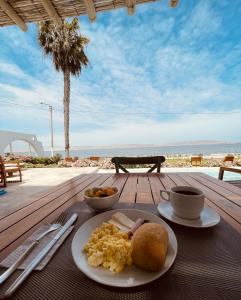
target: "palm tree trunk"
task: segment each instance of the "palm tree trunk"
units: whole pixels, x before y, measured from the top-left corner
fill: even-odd
[[[69,140],[69,114],[70,96],[70,73],[69,71],[65,71],[64,74],[64,97],[63,101],[64,111],[64,126],[65,144],[65,153],[68,158],[69,156],[69,147],[70,149]]]

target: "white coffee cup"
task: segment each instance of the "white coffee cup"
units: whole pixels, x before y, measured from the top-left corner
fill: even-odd
[[[179,217],[187,219],[195,219],[200,217],[200,214],[203,209],[204,205],[204,200],[205,196],[203,192],[200,190],[196,188],[188,186],[178,186],[171,188],[170,191],[166,190],[162,190],[160,191],[162,199],[169,200],[172,206],[174,214],[178,216]],[[165,192],[168,196],[167,198],[163,195]]]

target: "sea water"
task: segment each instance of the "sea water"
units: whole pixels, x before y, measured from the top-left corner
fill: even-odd
[[[161,155],[168,156],[199,155],[199,154],[211,156],[217,154],[221,155],[232,154],[241,154],[241,143],[235,143],[231,144],[211,144],[189,145],[161,146],[148,146],[132,147],[111,147],[101,148],[96,147],[90,148],[84,148],[81,150],[71,150],[70,153],[71,156],[85,157],[96,156],[102,157],[125,156],[148,156]],[[59,153],[64,156],[64,151],[55,151]],[[46,155],[50,157],[50,151],[46,151]]]

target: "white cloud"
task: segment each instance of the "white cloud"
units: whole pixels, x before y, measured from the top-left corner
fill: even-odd
[[[120,120],[118,124],[117,121],[113,126],[106,129],[96,129],[91,131],[88,129],[84,129],[77,132],[71,132],[70,137],[72,146],[84,146],[88,145],[93,146],[97,146],[121,144],[162,144],[176,142],[200,140],[212,140],[237,141],[237,137],[240,133],[240,115],[232,114],[232,122],[230,122],[230,116],[222,115],[217,116],[213,115],[203,116],[205,115],[197,115],[193,116],[187,115],[181,117],[175,120],[169,121],[155,121],[147,120],[144,122],[136,122]],[[63,134],[55,134],[55,145],[59,147],[59,146],[63,145]],[[49,134],[38,137],[43,141],[45,145],[49,145]]]
[[[202,40],[215,34],[219,31],[221,24],[221,19],[214,9],[212,9],[212,3],[208,0],[198,1],[198,2],[192,11],[190,16],[187,14],[184,22],[183,27],[180,31],[180,36],[181,40],[190,46],[192,46],[197,43],[197,40],[201,41]],[[221,35],[221,30],[220,33]]]
[[[20,78],[25,76],[24,72],[16,65],[7,63],[7,62],[0,60],[0,73],[6,73],[12,75],[16,77],[20,77]]]

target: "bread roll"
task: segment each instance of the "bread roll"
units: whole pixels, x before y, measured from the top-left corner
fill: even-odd
[[[166,230],[162,225],[154,223],[145,223],[138,228],[135,232],[133,236],[131,241],[132,251],[132,255],[133,263],[137,266],[145,270],[150,271],[159,271],[163,266],[165,261],[168,245],[168,234]]]

